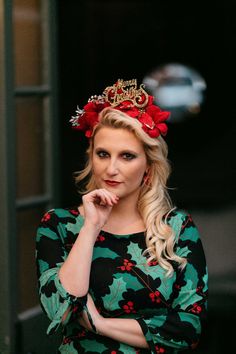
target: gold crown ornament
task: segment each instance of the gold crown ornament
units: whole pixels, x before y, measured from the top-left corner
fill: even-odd
[[[148,95],[142,83],[138,88],[137,79],[127,80],[118,79],[114,85],[106,87],[102,94],[93,96],[90,97],[87,104],[81,109],[77,106],[76,115],[70,119],[72,127],[85,132],[86,137],[90,138],[92,134],[94,126],[99,122],[99,113],[105,108],[110,107],[123,112],[132,118],[137,119],[142,125],[143,130],[152,138],[156,138],[161,135],[165,136],[168,129],[165,121],[170,117],[170,112],[164,111],[159,107],[153,103],[153,96]]]

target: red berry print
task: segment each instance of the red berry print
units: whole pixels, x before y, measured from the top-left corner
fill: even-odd
[[[42,217],[41,222],[47,222],[49,219],[50,221],[51,215],[50,213],[46,213],[45,215],[44,213],[43,219]]]
[[[77,312],[78,308],[78,306],[74,306],[72,310],[73,313]]]
[[[102,235],[98,235],[96,241],[97,242],[103,242],[105,239],[106,238]]]
[[[202,307],[196,303],[195,303],[190,311],[193,313],[198,314],[202,311]]]
[[[166,352],[164,348],[157,345],[155,346],[156,352],[158,354],[164,354]]]
[[[68,210],[70,211],[70,213],[76,216],[80,213],[78,212],[80,211],[73,209]]]
[[[157,260],[153,261],[149,261],[148,264],[150,266],[155,266],[159,263],[158,262]]]
[[[128,301],[127,304],[123,305],[123,308],[126,313],[136,313],[135,309],[134,308],[134,303],[132,301]]]
[[[197,293],[202,293],[203,287],[202,286],[198,286],[196,290]]]
[[[125,271],[130,271],[134,265],[134,264],[127,259],[124,259],[123,265],[119,267],[117,267],[124,271],[127,270]]]
[[[86,335],[86,333],[84,329],[82,332],[78,333],[78,338],[85,337]]]
[[[115,351],[111,351],[111,354],[117,354],[117,351],[113,350]]]
[[[161,301],[160,296],[160,292],[158,291],[154,291],[156,292],[152,292],[149,294],[149,298],[150,297],[152,302],[160,303]]]
[[[176,284],[174,285],[175,289],[180,290],[181,286],[178,284]]]
[[[71,339],[66,337],[63,339],[63,344],[70,344],[71,343]]]

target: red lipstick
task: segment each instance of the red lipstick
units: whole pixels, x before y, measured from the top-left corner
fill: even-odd
[[[105,183],[110,186],[114,187],[119,185],[120,183],[121,185],[121,182],[109,180],[104,180]]]

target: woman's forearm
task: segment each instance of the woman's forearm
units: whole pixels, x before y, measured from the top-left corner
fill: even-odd
[[[115,340],[121,342],[125,343],[131,346],[142,348],[148,348],[148,345],[138,322],[134,319],[107,318],[100,318],[100,320],[95,324],[99,334],[106,336]]]
[[[96,228],[87,226],[83,226],[67,258],[61,267],[59,273],[59,278],[62,284],[66,291],[75,296],[80,297],[86,295],[88,291],[89,285],[89,281],[91,265],[94,243],[99,232]]]

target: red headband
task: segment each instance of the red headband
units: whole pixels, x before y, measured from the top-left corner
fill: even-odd
[[[94,127],[99,121],[98,117],[100,112],[106,107],[110,107],[121,111],[133,118],[137,119],[142,125],[143,130],[152,138],[156,138],[160,135],[166,135],[168,129],[165,121],[170,117],[170,112],[162,111],[158,106],[153,104],[153,96],[148,95],[142,84],[137,89],[137,83],[136,79],[125,81],[120,79],[112,86],[110,86],[105,89],[102,95],[96,96],[92,96],[82,110],[77,106],[76,115],[72,117],[70,121],[73,127],[74,128],[85,132],[86,137],[90,138]]]

